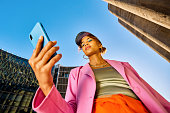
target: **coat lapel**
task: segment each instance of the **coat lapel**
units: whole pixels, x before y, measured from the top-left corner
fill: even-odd
[[[84,75],[86,75],[91,76],[95,81],[95,77],[93,72],[89,64],[90,63],[88,63],[84,65],[82,69],[83,76]]]

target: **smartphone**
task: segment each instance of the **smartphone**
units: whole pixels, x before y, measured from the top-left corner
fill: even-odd
[[[33,29],[32,30],[29,35],[29,38],[32,44],[34,49],[35,49],[40,36],[43,36],[43,40],[44,38],[41,49],[47,44],[50,40],[43,26],[40,22],[37,22]],[[53,57],[58,54],[55,52],[48,61]]]

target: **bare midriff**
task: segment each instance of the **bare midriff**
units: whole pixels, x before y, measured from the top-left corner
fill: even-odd
[[[98,96],[98,98],[105,98],[113,96],[111,95],[100,95],[102,96]]]

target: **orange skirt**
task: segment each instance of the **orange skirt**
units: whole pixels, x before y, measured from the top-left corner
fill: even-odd
[[[142,103],[141,101],[135,99],[125,95],[121,94],[115,94],[110,97],[102,98],[100,98],[94,99],[93,109],[92,113],[149,113],[148,111]]]

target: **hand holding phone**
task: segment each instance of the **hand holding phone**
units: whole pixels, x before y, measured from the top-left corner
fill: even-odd
[[[43,36],[44,38],[41,49],[47,44],[50,40],[43,26],[40,22],[37,22],[30,34],[30,36],[29,34],[30,40],[35,50],[36,46],[36,45],[40,36]],[[56,53],[54,53],[50,59],[56,55],[58,54]]]
[[[29,64],[30,64],[35,74],[38,81],[40,87],[45,95],[47,95],[51,89],[53,85],[53,78],[51,74],[52,66],[53,68],[54,64],[60,60],[62,56],[61,54],[56,54],[55,56],[56,51],[60,48],[55,46],[57,42],[55,41],[50,41],[47,35],[43,29],[43,27],[36,24],[32,31],[31,31],[30,35],[30,39],[33,46],[35,48],[31,57],[29,60]],[[32,41],[31,39],[32,37]],[[42,38],[39,38],[40,37]]]

